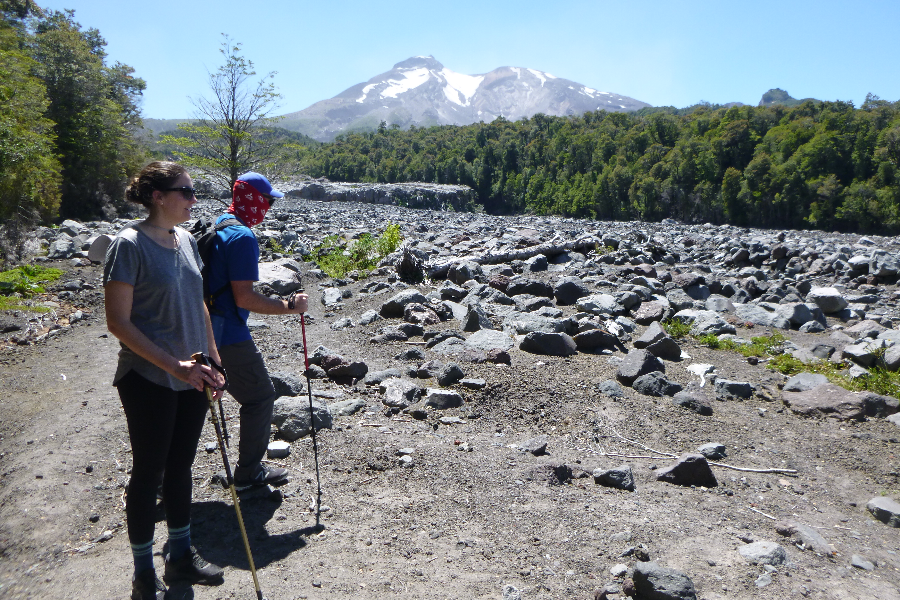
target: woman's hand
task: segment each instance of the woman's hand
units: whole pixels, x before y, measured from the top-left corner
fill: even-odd
[[[173,374],[178,379],[187,383],[199,391],[203,392],[206,385],[210,386],[220,397],[222,392],[216,389],[224,385],[224,377],[210,367],[191,360],[189,361],[179,361],[178,366]]]

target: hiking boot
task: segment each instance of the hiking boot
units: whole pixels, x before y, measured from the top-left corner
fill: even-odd
[[[157,577],[154,568],[146,569],[140,573],[133,576],[132,583],[132,587],[131,600],[164,600],[166,593],[166,588],[162,581]]]
[[[261,463],[251,468],[237,467],[234,476],[235,489],[240,492],[253,487],[268,485],[280,485],[287,482],[288,478],[288,471],[282,468],[265,466]]]
[[[199,555],[195,547],[191,546],[189,551],[180,558],[173,561],[167,555],[164,576],[165,582],[170,585],[177,583],[183,583],[207,585],[220,585],[224,580],[222,568],[207,562]]]

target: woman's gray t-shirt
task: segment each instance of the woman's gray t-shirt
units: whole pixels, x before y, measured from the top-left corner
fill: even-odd
[[[158,244],[132,224],[119,232],[110,245],[106,255],[103,282],[118,281],[134,286],[131,322],[154,343],[178,360],[187,361],[196,352],[208,353],[208,341],[204,312],[202,264],[194,237],[188,232],[176,226],[177,246],[172,250]],[[190,385],[179,380],[135,353],[121,342],[118,365],[113,382],[114,386],[130,369],[152,382],[177,391],[191,389]]]

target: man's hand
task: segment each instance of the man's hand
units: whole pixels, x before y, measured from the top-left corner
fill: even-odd
[[[307,312],[308,308],[308,294],[297,292],[292,295],[287,304],[288,312],[294,314],[301,314]]]

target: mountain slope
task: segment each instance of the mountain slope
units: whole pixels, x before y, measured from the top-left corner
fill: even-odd
[[[650,105],[632,98],[598,90],[533,69],[513,67],[501,67],[482,75],[465,75],[449,70],[431,56],[419,56],[397,63],[391,70],[349,88],[331,99],[320,101],[301,111],[285,115],[279,125],[285,128],[299,131],[321,141],[326,141],[345,131],[376,128],[382,121],[400,126],[463,125],[484,121],[489,122],[500,116],[513,121],[539,113],[557,116],[577,114],[600,109],[612,111],[633,111]]]

